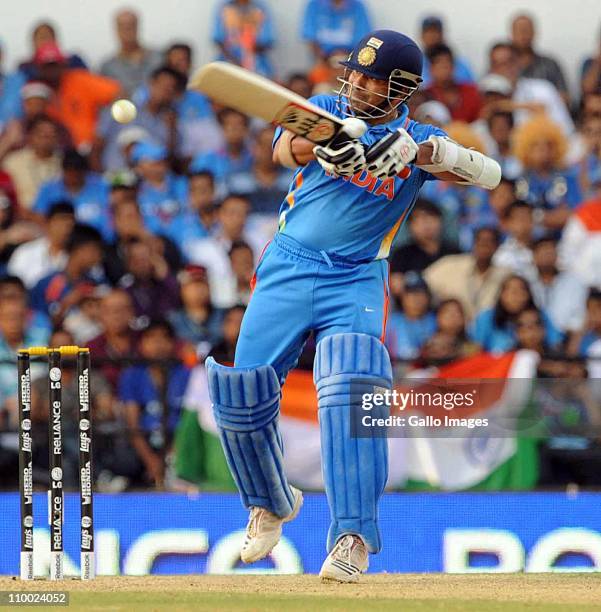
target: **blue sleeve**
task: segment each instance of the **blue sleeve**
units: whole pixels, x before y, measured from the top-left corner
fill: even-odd
[[[53,193],[54,181],[42,183],[33,204],[32,211],[39,214],[45,215],[50,207],[51,202],[55,199]]]
[[[283,131],[283,127],[277,126],[275,130],[274,135],[272,142],[272,149],[274,149],[276,144],[280,137]]]
[[[22,110],[21,89],[26,81],[26,76],[19,71],[0,78],[0,87],[2,90],[2,96],[0,96],[0,121],[7,122],[18,117],[22,116]]]
[[[407,130],[416,143],[420,143],[425,141],[432,135],[436,135],[446,137],[447,133],[439,127],[429,124],[421,123],[411,120],[408,125]]]
[[[355,12],[353,42],[355,43],[361,39],[367,33],[372,30],[371,21],[368,10],[360,0],[355,4]]]
[[[48,306],[45,299],[45,292],[49,282],[49,277],[44,277],[29,291],[29,306],[35,311],[48,315]]]
[[[121,374],[118,385],[118,396],[120,401],[125,402],[134,402],[139,403],[139,397],[136,389],[140,382],[135,368],[128,368]]]
[[[572,172],[566,176],[567,185],[566,202],[570,208],[575,209],[578,205],[582,203],[583,199],[582,192],[581,193],[580,183],[576,174]]]
[[[542,316],[545,329],[545,339],[548,345],[552,348],[559,346],[563,339],[563,334],[555,327],[547,313],[543,311]]]
[[[147,101],[149,97],[149,91],[148,86],[145,84],[138,87],[133,93],[131,99],[136,105],[140,107],[144,105]]]
[[[100,175],[94,173],[92,181],[94,196],[101,206],[102,214],[109,214],[110,187],[107,181]]]
[[[191,168],[193,168],[195,172],[207,170],[215,174],[215,170],[212,158],[213,157],[211,153],[201,153],[194,157],[190,165]]]
[[[409,126],[408,131],[417,144],[427,140],[432,135],[443,136],[443,137],[447,136],[446,132],[440,128],[429,124],[422,124],[412,121]],[[439,180],[436,176],[424,170],[418,169],[423,173],[425,181]]]
[[[226,33],[223,21],[223,3],[220,3],[218,7],[216,8],[214,18],[212,37],[213,42],[220,44],[224,44],[226,37]]]
[[[304,12],[301,33],[303,40],[312,42],[316,41],[317,24],[316,19],[317,18],[316,3],[312,0],[307,5]]]
[[[476,316],[469,329],[469,336],[472,340],[480,345],[483,349],[487,348],[491,325],[491,317],[492,313],[489,309],[481,312]]]
[[[455,66],[455,76],[457,81],[464,83],[471,83],[475,82],[474,76],[472,71],[467,61],[462,58],[457,58]]]
[[[262,5],[260,10],[263,12],[264,18],[260,29],[257,34],[257,38],[256,43],[260,46],[268,47],[273,45],[274,41],[273,24],[272,18],[270,12],[267,7]]]
[[[107,140],[108,135],[111,128],[114,122],[109,108],[104,108],[100,113],[96,131],[103,139]]]
[[[337,96],[326,94],[319,94],[310,97],[309,101],[317,106],[326,110],[329,112],[334,113],[336,109]]]
[[[176,188],[176,194],[179,201],[183,203],[187,203],[189,192],[188,180],[185,176],[177,177]]]
[[[199,92],[190,90],[187,90],[182,99],[178,104],[179,110],[179,114],[183,116],[183,119],[199,119],[213,116],[213,112],[207,98]]]

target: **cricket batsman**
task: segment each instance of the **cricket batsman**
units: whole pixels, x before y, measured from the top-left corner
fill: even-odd
[[[376,30],[365,36],[343,64],[346,68],[338,95],[319,95],[311,102],[346,120],[349,139],[334,146],[319,146],[280,128],[274,138],[274,160],[297,171],[280,211],[279,229],[257,266],[254,291],[242,324],[233,367],[227,367],[207,358],[210,394],[226,457],[244,504],[251,511],[240,559],[249,564],[267,556],[280,539],[283,524],[294,519],[302,506],[302,493],[288,483],[284,470],[282,442],[278,427],[281,388],[289,371],[293,368],[311,331],[317,343],[314,371],[321,436],[323,475],[331,515],[326,558],[319,574],[323,579],[353,583],[368,567],[368,553],[377,553],[382,546],[378,523],[378,504],[387,480],[387,440],[383,435],[364,438],[350,436],[350,414],[361,401],[361,394],[351,393],[351,382],[360,379],[372,391],[392,388],[392,365],[383,343],[388,303],[388,256],[393,239],[410,212],[424,181],[439,179],[493,189],[500,182],[501,170],[497,162],[474,150],[468,150],[449,139],[441,129],[410,120],[405,103],[422,81],[422,52],[411,38],[390,30]]]

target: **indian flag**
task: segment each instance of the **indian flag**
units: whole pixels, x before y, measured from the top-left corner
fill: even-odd
[[[508,489],[529,489],[535,485],[538,475],[537,449],[535,436],[521,435],[516,425],[529,404],[539,357],[535,352],[523,350],[499,356],[484,353],[441,367],[434,371],[414,373],[416,389],[420,377],[444,379],[450,381],[481,381],[476,390],[480,396],[466,416],[475,419],[487,419],[490,425],[481,429],[457,426],[450,428],[441,427],[436,438],[431,429],[422,428],[422,437],[419,429],[411,428],[406,447],[407,489],[431,489],[454,490],[479,489],[489,490]],[[432,416],[444,418],[440,412]],[[458,416],[448,412],[449,417]]]
[[[414,429],[411,436],[389,436],[389,489],[435,488],[449,490],[476,488],[530,488],[536,483],[537,471],[534,441],[506,435],[500,438],[488,438],[480,433],[476,437],[468,429],[464,433],[457,431],[450,438],[417,437]],[[185,408],[176,437],[176,472],[179,477],[208,489],[232,490],[234,486],[222,452],[209,396],[206,371],[203,365],[197,365],[193,370],[184,402]],[[296,370],[290,373],[284,386],[281,407],[280,426],[284,448],[285,466],[290,482],[306,490],[323,490],[321,466],[320,437],[317,415],[317,399],[311,372]],[[487,393],[470,417],[515,417],[528,403],[530,386],[522,379],[534,379],[538,357],[530,351],[519,351],[504,356],[478,355],[428,372],[417,372],[414,376],[435,377],[443,379],[496,379],[493,392]]]

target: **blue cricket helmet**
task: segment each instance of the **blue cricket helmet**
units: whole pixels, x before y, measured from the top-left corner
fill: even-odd
[[[409,36],[390,30],[376,30],[363,37],[355,47],[347,60],[341,63],[352,70],[355,70],[376,79],[387,80],[395,70],[400,70],[419,78],[420,83],[423,66],[423,54],[416,43]]]
[[[423,54],[417,44],[408,36],[391,30],[375,30],[364,36],[356,45],[346,61],[341,62],[347,69],[345,75],[339,79],[342,84],[339,94],[339,100],[344,111],[346,106],[346,114],[357,116],[361,118],[374,118],[384,116],[394,110],[414,93],[422,82]],[[380,104],[367,111],[363,110],[361,115],[353,110],[353,93],[362,88],[350,83],[348,79],[349,71],[357,71],[371,78],[388,81],[388,96],[383,96]]]

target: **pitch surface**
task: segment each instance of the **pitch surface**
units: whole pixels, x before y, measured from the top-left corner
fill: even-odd
[[[376,574],[365,576],[358,585],[325,584],[313,575],[275,576],[240,575],[224,576],[203,575],[193,576],[105,577],[89,582],[68,579],[58,584],[41,579],[28,584],[5,576],[0,579],[0,590],[66,590],[70,592],[70,609],[91,612],[95,610],[224,610],[247,611],[346,610],[402,610],[406,612],[438,611],[443,612],[573,612],[601,610],[601,576],[597,574],[523,574],[509,575]]]

